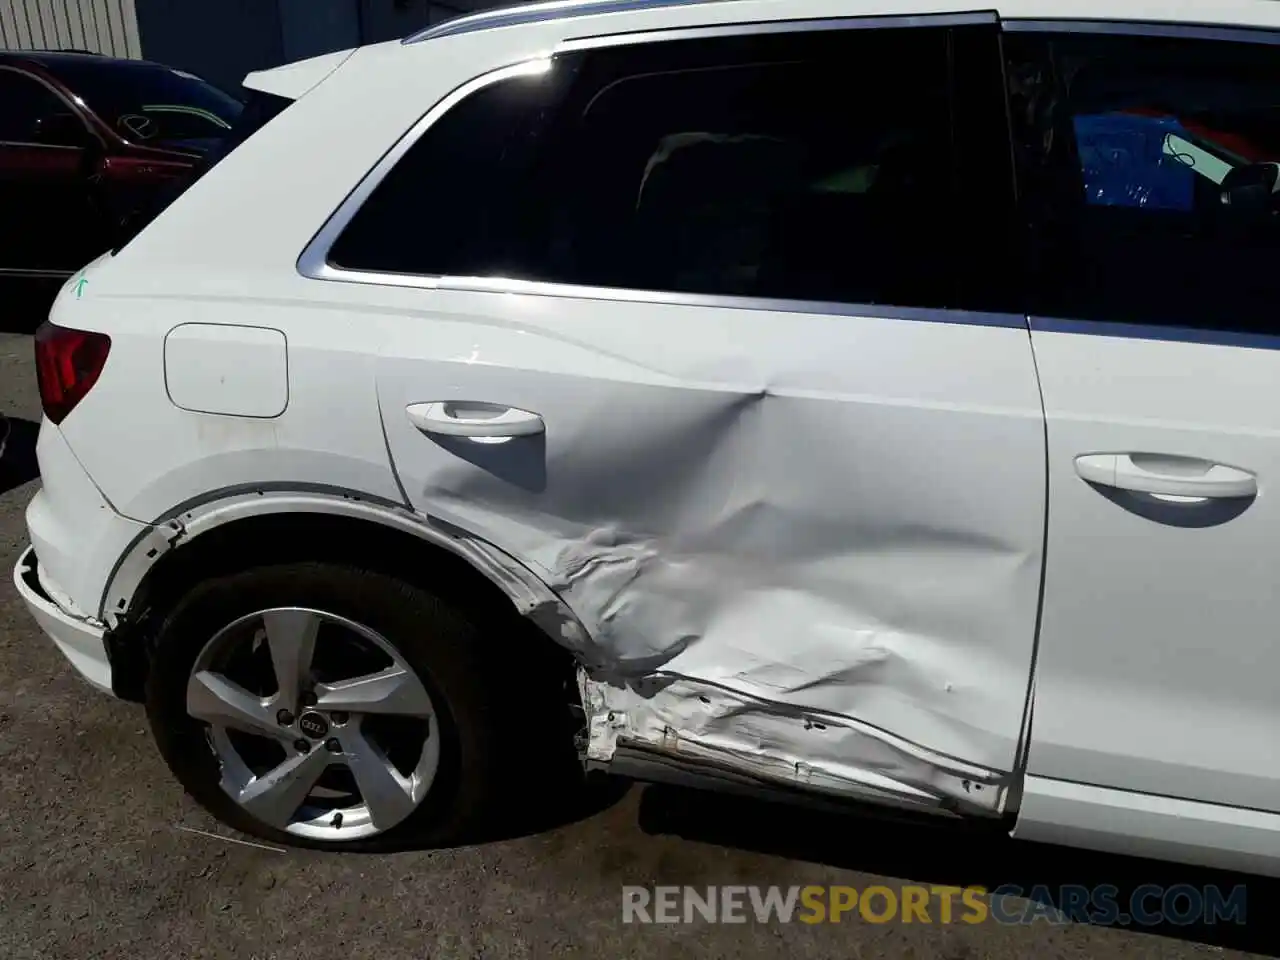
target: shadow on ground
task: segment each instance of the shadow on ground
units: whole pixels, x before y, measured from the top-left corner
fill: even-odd
[[[6,277],[0,280],[0,333],[30,334],[47,318],[51,304],[62,284],[62,280],[19,281],[13,278]]]
[[[558,779],[566,784],[565,790],[546,791],[532,790],[509,807],[501,817],[483,826],[472,842],[487,843],[536,835],[592,818],[618,804],[635,785],[630,781],[593,772],[579,781],[572,777]]]
[[[975,830],[947,822],[883,815],[877,812],[835,813],[794,808],[771,802],[665,786],[647,786],[640,803],[640,826],[646,833],[671,835],[694,841],[901,879],[903,883],[957,887],[1018,888],[1031,904],[1012,901],[1000,911],[1005,918],[1043,924],[1051,910],[1036,907],[1040,903],[1099,926],[1127,929],[1210,946],[1280,956],[1280,919],[1267,908],[1280,890],[1280,882],[1264,878],[1013,840],[998,829]],[[1206,888],[1215,888],[1229,905],[1243,904],[1239,912],[1210,923],[1190,918],[1194,899],[1205,897]],[[1117,915],[1135,906],[1143,917],[1160,911],[1163,894],[1166,914],[1190,921],[1149,925],[1118,922]],[[1117,906],[1108,919],[1095,906],[1071,901],[1071,888],[1099,891]]]
[[[39,430],[39,425],[33,421],[14,417],[8,417],[9,434],[4,454],[0,459],[0,494],[5,493],[38,477],[39,473],[36,457],[36,440]],[[0,425],[0,434],[5,429]]]

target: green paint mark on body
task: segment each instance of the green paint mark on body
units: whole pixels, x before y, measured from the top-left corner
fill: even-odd
[[[82,276],[77,281],[75,285],[76,298],[80,299],[82,295],[84,287],[87,285],[87,279]]]

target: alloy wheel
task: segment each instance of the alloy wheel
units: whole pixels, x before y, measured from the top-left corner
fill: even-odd
[[[428,794],[440,764],[440,741],[435,707],[422,680],[391,643],[375,631],[346,618],[311,608],[283,607],[255,612],[228,625],[207,643],[192,668],[185,693],[189,716],[208,724],[207,740],[221,767],[221,787],[246,813],[269,827],[312,840],[346,841],[370,837],[395,827],[416,810]]]

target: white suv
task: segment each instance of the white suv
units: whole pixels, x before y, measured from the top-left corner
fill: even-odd
[[[101,689],[145,701],[161,751],[190,794],[230,824],[280,842],[365,847],[471,837],[483,811],[541,789],[560,750],[612,772],[859,799],[987,821],[1016,835],[1280,873],[1279,500],[1268,482],[1280,473],[1280,230],[1275,193],[1280,130],[1280,5],[1268,0],[1194,0],[1175,6],[1092,0],[1010,0],[980,13],[959,2],[589,0],[477,14],[409,38],[250,75],[268,119],[121,249],[91,264],[62,291],[36,343],[45,414],[37,451],[45,484],[27,511],[32,543],[14,573],[25,603],[79,671]]]

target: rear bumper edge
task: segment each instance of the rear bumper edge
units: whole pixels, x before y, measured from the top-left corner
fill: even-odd
[[[97,689],[115,696],[112,684],[112,668],[105,641],[105,627],[93,618],[67,610],[50,596],[50,591],[41,583],[38,559],[33,548],[29,546],[20,556],[13,572],[13,581],[21,599],[41,628],[82,676]]]

